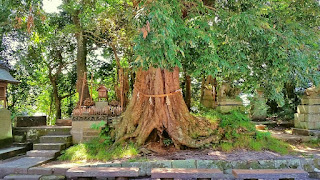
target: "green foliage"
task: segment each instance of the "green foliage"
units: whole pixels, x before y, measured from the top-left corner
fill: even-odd
[[[163,139],[163,143],[165,146],[169,146],[173,144],[172,140],[169,138],[165,138],[167,139]]]
[[[271,137],[271,134],[268,132],[261,132],[256,130],[254,125],[249,119],[247,114],[239,111],[232,111],[226,114],[222,114],[216,111],[203,108],[201,113],[198,114],[198,116],[210,117],[219,123],[219,127],[217,131],[217,135],[221,137],[219,144],[214,144],[213,147],[220,149],[223,151],[230,152],[237,149],[247,149],[257,151],[266,150],[270,150],[282,154],[286,154],[290,151],[290,146],[286,143]]]
[[[76,145],[73,146],[62,152],[62,155],[57,159],[62,160],[76,161],[91,160],[101,160],[105,161],[109,160],[125,158],[130,158],[136,156],[138,153],[137,147],[132,143],[124,144],[120,144],[114,147],[107,146],[98,139],[94,139],[89,142]]]
[[[110,146],[113,142],[113,141],[110,135],[110,128],[105,121],[100,121],[100,122],[96,124],[92,124],[91,127],[93,129],[101,131],[99,133],[100,142],[106,146]]]
[[[142,29],[140,35],[135,40],[135,60],[134,65],[145,68],[158,67],[169,69],[176,66],[181,67],[191,75],[208,75],[232,82],[237,81],[243,92],[252,92],[258,87],[264,88],[266,98],[273,100],[280,106],[285,105],[283,89],[285,83],[293,83],[295,87],[305,87],[311,82],[317,85],[320,78],[318,69],[320,44],[318,27],[320,10],[318,2],[314,0],[300,1],[280,1],[274,0],[266,2],[262,1],[214,1],[215,8],[208,8],[198,1],[190,1],[186,3],[176,0],[161,0],[150,3],[142,3],[137,19],[138,28]],[[149,27],[151,31],[143,31]]]

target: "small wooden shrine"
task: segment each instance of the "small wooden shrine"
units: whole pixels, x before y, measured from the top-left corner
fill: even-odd
[[[0,61],[0,108],[2,105],[4,109],[5,108],[7,107],[6,100],[6,91],[8,83],[15,84],[19,83],[20,82],[13,78],[9,72],[9,68],[8,67],[4,62]]]

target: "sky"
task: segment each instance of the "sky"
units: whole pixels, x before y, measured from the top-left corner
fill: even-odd
[[[43,7],[44,11],[48,13],[52,13],[59,12],[58,6],[62,4],[62,0],[43,0]]]

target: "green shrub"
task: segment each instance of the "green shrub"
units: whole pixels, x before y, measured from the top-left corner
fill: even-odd
[[[290,148],[288,144],[277,139],[273,138],[269,132],[260,132],[256,130],[254,125],[246,113],[239,111],[232,111],[229,113],[223,114],[211,109],[202,108],[200,112],[195,115],[205,117],[219,123],[219,126],[217,131],[217,135],[221,137],[219,144],[215,144],[214,147],[223,151],[229,152],[233,150],[240,149],[245,149],[257,151],[265,150],[269,150],[283,154],[287,154]]]

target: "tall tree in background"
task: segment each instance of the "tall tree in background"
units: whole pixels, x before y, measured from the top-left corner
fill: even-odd
[[[77,91],[79,94],[79,104],[83,104],[83,101],[90,97],[89,89],[87,79],[87,64],[88,44],[87,37],[85,36],[83,19],[80,18],[83,17],[83,9],[85,9],[85,6],[90,6],[90,4],[94,2],[78,0],[65,0],[63,6],[64,10],[70,14],[72,18],[74,24],[70,25],[71,29],[75,36],[77,41],[77,60],[76,64],[77,70],[77,83],[76,87]]]
[[[191,59],[195,67],[195,74],[218,76],[231,80],[238,81],[243,90],[249,92],[260,85],[264,84],[266,89],[270,90],[269,97],[275,99],[280,105],[283,98],[281,91],[284,83],[294,76],[298,85],[307,82],[319,83],[319,73],[316,68],[319,63],[319,36],[318,25],[319,4],[315,0],[301,1],[270,1],[266,3],[262,1],[214,1],[209,3],[197,1],[159,0],[157,1],[144,1],[140,2],[137,18],[141,34],[136,40],[135,52],[136,58],[135,64],[139,67],[137,73],[132,99],[116,130],[116,138],[117,142],[128,139],[134,139],[139,145],[169,136],[177,148],[184,146],[196,148],[218,139],[218,135],[214,133],[214,126],[205,120],[194,117],[190,114],[180,92],[179,81],[179,67],[182,67],[184,57],[194,50],[199,54],[198,59]]]

